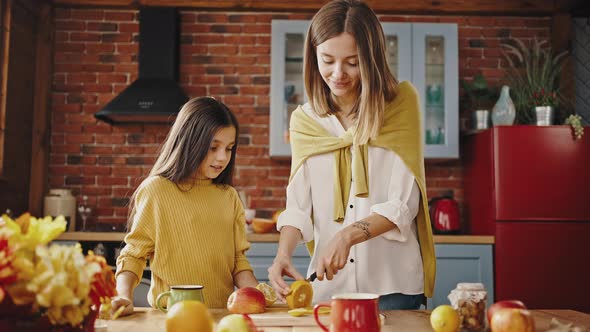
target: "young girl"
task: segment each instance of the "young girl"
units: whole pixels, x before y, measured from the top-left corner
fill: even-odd
[[[211,308],[223,308],[235,287],[254,287],[258,284],[245,254],[250,245],[246,240],[244,211],[237,192],[231,185],[238,139],[238,124],[236,118],[226,106],[211,97],[190,99],[182,108],[163,145],[149,176],[141,184],[132,196],[130,220],[130,231],[125,238],[126,245],[117,260],[116,274],[118,297],[113,303],[113,310],[126,305],[123,314],[132,314],[133,289],[137,286],[146,265],[146,258],[150,258],[151,282],[147,301],[154,307],[156,297],[173,285],[199,284],[203,286],[204,302]]]
[[[304,59],[304,81],[309,102],[294,111],[290,124],[292,155],[290,183],[287,188],[286,210],[280,215],[277,226],[280,231],[279,249],[273,264],[269,269],[269,279],[278,294],[286,295],[290,289],[283,279],[284,274],[303,280],[290,260],[298,241],[305,241],[313,254],[308,273],[316,272],[318,280],[313,282],[314,302],[325,302],[337,293],[366,292],[379,294],[380,309],[418,309],[426,296],[433,296],[435,260],[432,236],[428,214],[422,150],[420,114],[417,93],[409,82],[398,83],[388,68],[384,33],[377,17],[367,5],[355,0],[336,0],[324,5],[313,18],[306,37]]]

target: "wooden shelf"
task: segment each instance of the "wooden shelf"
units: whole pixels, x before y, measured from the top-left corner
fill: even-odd
[[[434,235],[434,243],[437,244],[494,244],[495,240],[494,236],[466,235]]]
[[[65,232],[57,240],[88,241],[105,241],[120,242],[124,240],[126,233],[120,232]],[[493,236],[455,235],[434,235],[434,242],[437,244],[494,244],[495,240]],[[279,238],[279,233],[260,234],[250,233],[246,235],[249,242],[278,242]]]
[[[58,237],[57,240],[62,240],[85,241],[107,241],[120,242],[124,240],[126,233],[122,232],[65,232]]]

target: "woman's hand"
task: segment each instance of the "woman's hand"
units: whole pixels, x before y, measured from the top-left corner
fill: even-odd
[[[120,313],[119,316],[124,316],[132,314],[134,309],[133,302],[129,298],[122,296],[116,296],[111,302],[111,315],[113,315],[122,307],[124,307]]]
[[[352,244],[346,236],[343,236],[343,232],[338,232],[331,240],[320,255],[315,269],[318,280],[323,280],[325,272],[327,280],[332,280],[334,275],[346,265]]]
[[[280,299],[283,300],[286,295],[290,292],[290,286],[284,281],[283,276],[289,276],[297,280],[305,279],[295,268],[292,263],[291,258],[287,256],[277,255],[274,260],[272,265],[268,268],[270,285],[272,286]]]

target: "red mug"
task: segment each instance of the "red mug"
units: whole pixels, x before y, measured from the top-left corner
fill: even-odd
[[[317,324],[325,331],[352,332],[376,332],[380,331],[381,324],[379,315],[378,304],[379,295],[367,293],[347,293],[343,294],[334,295],[330,303],[325,303],[319,304],[314,307],[314,318]],[[322,307],[331,307],[330,320],[330,329],[320,322],[318,315],[318,310]]]

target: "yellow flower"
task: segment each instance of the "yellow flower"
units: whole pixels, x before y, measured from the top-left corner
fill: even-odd
[[[49,247],[39,245],[36,249],[36,257],[38,258],[34,267],[34,275],[27,285],[27,290],[35,295],[36,302],[40,307],[47,308],[47,315],[53,324],[69,324],[73,326],[80,324],[90,309],[91,302],[89,298],[93,276],[101,270],[98,263],[87,263],[80,245],[68,246],[53,245]]]
[[[66,220],[63,216],[59,216],[53,220],[50,216],[48,216],[42,219],[31,218],[29,227],[27,235],[31,240],[33,242],[44,245],[55,239],[66,230],[67,224]]]
[[[110,298],[116,294],[113,272],[104,259],[91,253],[85,257],[79,244],[74,246],[46,245],[57,237],[66,229],[66,221],[62,216],[55,219],[49,217],[38,219],[24,214],[14,221],[5,215],[0,218],[0,290],[5,291],[16,305],[32,305],[33,312],[41,311],[54,325],[64,325],[79,326],[90,312],[92,306],[110,302]]]
[[[15,221],[10,218],[7,215],[3,215],[2,218],[9,233],[11,233],[10,239],[11,244],[15,244],[17,248],[23,247],[26,249],[32,250],[38,245],[45,245],[56,238],[66,230],[67,223],[64,217],[60,216],[54,219],[49,216],[42,219],[39,219],[32,217],[28,214],[24,214]]]

